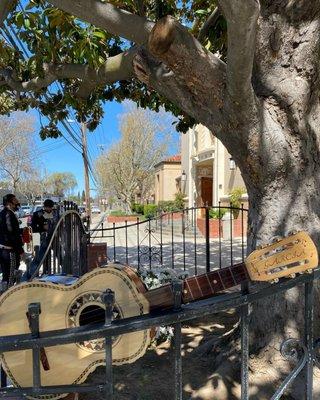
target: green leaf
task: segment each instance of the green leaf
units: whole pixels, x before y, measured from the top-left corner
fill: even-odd
[[[105,32],[101,31],[94,31],[93,33],[93,37],[94,36],[98,38],[102,38],[100,39],[106,40],[107,38],[107,36]]]
[[[208,14],[208,10],[200,9],[201,10],[196,10],[195,13],[197,15],[206,15]]]
[[[24,27],[27,29],[31,28],[30,27],[30,19],[29,18],[25,18],[24,21]]]
[[[20,28],[24,25],[24,16],[22,12],[18,12],[15,17],[15,20],[17,27],[21,27]]]

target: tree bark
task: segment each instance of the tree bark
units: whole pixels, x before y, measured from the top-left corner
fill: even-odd
[[[246,184],[249,200],[248,254],[258,245],[270,243],[274,236],[286,236],[291,230],[306,230],[312,237],[319,249],[320,237],[320,201],[319,197],[320,181],[320,120],[319,86],[320,37],[320,1],[272,1],[266,0],[261,2],[251,78],[253,93],[252,100],[247,102],[248,98],[243,91],[244,101],[237,101],[238,94],[244,90],[235,86],[234,76],[227,72],[227,86],[231,79],[236,91],[227,89],[223,110],[227,130],[223,131],[216,130],[215,121],[208,126],[224,144],[237,163]],[[254,368],[258,368],[260,358],[264,359],[263,369],[269,368],[271,360],[277,360],[273,365],[279,365],[279,351],[281,343],[288,338],[304,338],[304,288],[299,286],[283,294],[257,302],[252,305],[250,317],[250,351],[258,356],[259,361]],[[320,336],[319,286],[315,287],[315,338]],[[298,388],[293,386],[290,398],[301,400],[304,396]]]
[[[97,0],[51,0],[48,2],[56,7],[80,18],[115,35],[125,38],[138,44],[144,44],[147,40],[154,23],[144,17],[130,13],[111,4]]]
[[[0,10],[0,27],[2,26],[5,20],[10,12],[13,8],[16,3],[16,1],[12,0],[2,0]]]
[[[88,65],[68,64],[43,64],[44,79],[37,77],[23,82],[17,79],[15,72],[10,69],[0,69],[0,77],[3,77],[3,81],[0,81],[0,84],[6,85],[12,89],[21,92],[38,91],[49,86],[53,82],[58,79],[81,79],[81,85],[75,96],[81,98],[85,98],[98,86],[104,86],[122,80],[127,80],[133,78],[133,68],[132,61],[138,50],[134,47],[129,50],[112,57],[109,57],[105,63],[96,70]]]

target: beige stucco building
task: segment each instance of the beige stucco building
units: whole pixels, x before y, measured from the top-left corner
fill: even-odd
[[[181,189],[186,195],[186,204],[188,207],[209,205],[217,205],[219,201],[223,204],[229,204],[229,194],[232,189],[240,187],[246,188],[239,169],[235,164],[230,155],[220,141],[212,135],[207,128],[199,124],[188,130],[186,134],[182,135],[181,142],[181,171],[184,176],[184,181],[181,182]],[[246,202],[247,196],[243,195],[242,201]]]
[[[165,200],[166,201],[175,199],[175,195],[179,190],[179,181],[181,174],[181,156],[179,155],[168,157],[168,158],[155,165],[155,185],[154,189],[155,203],[157,204],[161,201]]]

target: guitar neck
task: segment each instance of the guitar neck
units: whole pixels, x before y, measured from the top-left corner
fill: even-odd
[[[182,303],[188,303],[197,300],[208,298],[220,292],[241,284],[241,283],[249,280],[249,276],[246,267],[244,263],[240,263],[233,266],[224,268],[211,272],[188,278],[183,282]],[[153,311],[170,308],[174,305],[172,285],[168,284],[155,289],[152,289],[144,294],[150,305],[150,311]]]

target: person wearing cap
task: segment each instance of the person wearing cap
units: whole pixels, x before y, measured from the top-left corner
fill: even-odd
[[[56,224],[59,216],[57,210],[54,209],[54,202],[50,199],[46,199],[43,204],[43,208],[33,213],[31,224],[32,232],[35,233],[40,233],[40,247],[38,253],[32,261],[28,266],[26,271],[22,278],[22,282],[31,279],[34,274],[37,270],[40,262],[45,254],[54,230]]]
[[[49,232],[55,221],[56,217],[54,210],[54,202],[50,199],[46,199],[43,204],[43,208],[38,211],[34,212],[32,218],[31,226],[34,233],[41,233],[39,234],[47,233]],[[48,235],[41,235],[45,237]]]
[[[21,257],[24,253],[22,237],[22,231],[19,226],[19,222],[15,212],[19,210],[20,204],[18,200],[14,194],[8,194],[3,197],[3,205],[4,207],[0,213],[0,263],[2,274],[2,282],[9,284],[13,277],[14,270],[19,268]]]

